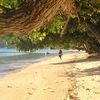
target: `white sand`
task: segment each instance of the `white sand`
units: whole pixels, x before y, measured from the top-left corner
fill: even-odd
[[[78,92],[78,96],[80,99],[81,100],[100,100],[100,59],[88,59],[86,60],[85,60],[81,62],[75,64],[75,68],[79,68],[78,69],[77,71],[74,71],[74,73],[76,77],[78,89],[77,88]]]
[[[78,100],[100,100],[100,57],[98,58],[87,58],[88,55],[86,54],[82,55],[81,53],[81,57],[80,54],[78,55],[77,56],[73,64],[74,64],[74,68],[69,72],[68,73],[67,75],[74,77],[75,77],[76,81],[76,87],[78,87],[74,90],[77,94],[78,92]],[[79,55],[80,57],[78,57]]]
[[[87,57],[88,55],[85,53],[80,53],[78,54],[71,54],[63,56],[63,60],[61,62],[58,57],[56,57],[52,59],[40,62],[41,63],[31,65],[24,69],[19,72],[16,72],[12,73],[1,79],[0,80],[0,100],[67,100],[68,90],[72,90],[73,86],[75,83],[73,77],[69,77],[69,75],[73,75],[76,77],[77,83],[76,85],[78,86],[77,90],[79,98],[81,98],[78,100],[100,100],[100,99],[97,99],[97,96],[99,96],[100,80],[100,73],[97,75],[84,75],[84,77],[80,75],[81,76],[77,75],[82,72],[80,72],[80,71],[91,68],[98,68],[96,67],[100,66],[100,61],[95,61],[87,62],[87,60],[79,62],[76,61]],[[95,91],[95,98],[93,95],[93,99],[89,99],[86,97],[91,97],[89,96],[92,95],[92,91]],[[84,92],[83,90],[83,86],[85,87]],[[87,94],[90,93],[90,95],[88,96]],[[86,73],[83,71],[82,73]],[[88,74],[90,73],[86,72]],[[71,98],[70,100],[72,100]],[[74,98],[73,100],[75,100]],[[87,92],[88,90],[88,93]]]

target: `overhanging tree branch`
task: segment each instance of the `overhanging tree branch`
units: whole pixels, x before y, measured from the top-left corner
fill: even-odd
[[[60,8],[61,6],[62,8],[64,4],[64,10],[66,6],[66,10],[68,14],[75,13],[76,11],[74,5],[75,7],[73,0],[26,0],[26,3],[24,7],[23,5],[20,9],[13,12],[10,12],[0,15],[0,33],[2,34],[10,32],[15,32],[28,33],[32,31],[34,27],[35,28],[42,26],[45,23],[49,21],[56,13]]]
[[[62,37],[67,29],[69,23],[71,18],[71,16],[68,16],[63,28],[61,32],[61,37]]]
[[[85,24],[87,28],[93,35],[93,37],[94,35],[100,44],[100,33],[97,29],[92,23],[86,22],[85,23]]]

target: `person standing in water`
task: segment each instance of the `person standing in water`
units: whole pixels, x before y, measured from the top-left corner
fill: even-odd
[[[59,57],[62,61],[62,50],[60,48],[59,53]]]

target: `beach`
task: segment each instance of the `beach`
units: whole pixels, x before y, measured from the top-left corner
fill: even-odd
[[[20,70],[17,70],[9,74],[2,78],[0,78],[0,100],[99,100],[100,96],[100,59],[98,58],[88,58],[89,55],[87,53],[83,52],[78,52],[80,53],[67,54],[63,55],[62,60],[60,60],[58,56],[48,59],[46,59],[40,62],[31,64],[30,65],[26,65],[26,67]]]

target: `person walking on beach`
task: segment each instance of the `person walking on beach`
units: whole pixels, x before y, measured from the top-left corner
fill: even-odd
[[[59,53],[59,57],[62,61],[62,50],[60,48]]]

